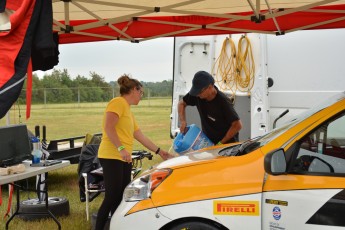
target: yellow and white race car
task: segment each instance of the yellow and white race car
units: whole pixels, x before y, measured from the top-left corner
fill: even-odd
[[[244,230],[274,229],[281,230],[314,230],[345,229],[345,92],[337,94],[320,105],[307,111],[283,126],[275,129],[263,136],[230,145],[216,146],[191,153],[165,161],[146,172],[129,184],[125,190],[123,201],[111,219],[110,228],[123,230],[144,229],[187,229],[213,230],[217,229]]]

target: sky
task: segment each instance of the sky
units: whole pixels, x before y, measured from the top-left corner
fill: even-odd
[[[59,63],[54,69],[62,70],[66,68],[72,79],[79,75],[89,78],[90,72],[94,72],[105,78],[105,82],[115,81],[124,73],[129,74],[140,81],[151,82],[157,82],[172,79],[173,75],[173,38],[159,38],[138,43],[132,43],[125,41],[112,41],[96,42],[69,44],[60,45],[59,48],[60,53],[59,58]],[[40,71],[35,72],[40,78],[51,72],[51,70],[46,72]]]

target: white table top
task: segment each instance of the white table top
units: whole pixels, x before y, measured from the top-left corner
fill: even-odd
[[[25,179],[54,170],[66,167],[70,165],[70,162],[65,160],[60,163],[54,165],[39,167],[30,167],[31,161],[24,161],[23,164],[24,164],[26,168],[25,172],[20,173],[16,174],[7,175],[3,176],[0,176],[0,185],[5,184],[11,183],[17,181],[19,181]]]

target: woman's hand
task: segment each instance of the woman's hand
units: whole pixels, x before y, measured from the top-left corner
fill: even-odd
[[[161,149],[158,154],[162,157],[163,160],[167,160],[168,159],[173,158],[173,156],[167,152]]]
[[[120,152],[121,158],[126,162],[130,163],[132,162],[132,158],[130,153],[125,149],[122,149]]]

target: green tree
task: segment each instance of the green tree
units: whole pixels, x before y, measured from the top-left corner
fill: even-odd
[[[108,101],[109,99],[109,97],[112,93],[112,88],[110,84],[106,82],[105,83],[104,77],[101,76],[94,72],[90,72],[91,81],[94,87],[98,87],[101,91],[99,91],[100,101]]]
[[[56,70],[54,69],[51,75],[44,75],[43,80],[42,78],[42,83],[46,91],[46,98],[47,102],[60,103],[72,102],[73,100],[73,94],[72,90],[68,87],[67,83],[69,84],[71,83],[69,75],[67,74],[67,70],[62,71]]]
[[[77,75],[73,80],[67,70],[68,69],[58,70],[54,69],[50,74],[45,74],[42,79],[38,78],[37,74],[33,74],[32,85],[32,103],[42,103],[46,100],[49,103],[62,103],[75,102],[79,99],[82,102],[102,102],[109,101],[114,95],[118,95],[119,91],[118,85],[116,81],[106,82],[103,76],[100,75],[95,72],[90,72],[88,77]],[[172,94],[172,90],[173,80],[165,80],[161,82],[140,82],[143,84],[146,98],[149,94],[150,91],[150,97],[171,96]],[[19,103],[26,103],[26,81],[19,99]]]

